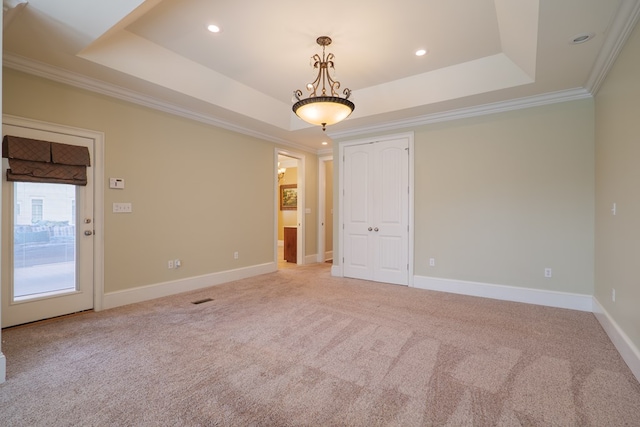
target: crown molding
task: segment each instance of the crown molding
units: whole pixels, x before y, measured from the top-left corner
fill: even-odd
[[[337,132],[327,133],[331,138],[338,139],[349,138],[366,134],[389,131],[441,122],[454,120],[550,104],[594,97],[602,84],[627,40],[640,18],[640,0],[623,0],[608,30],[608,34],[588,78],[584,88],[579,88],[533,96],[525,98],[432,114],[407,119],[384,123],[377,126],[364,126],[359,128]]]
[[[221,128],[318,155],[320,151],[279,138],[230,123],[209,115],[201,114],[161,100],[56,67],[6,52],[3,56],[3,66],[22,72],[92,92],[97,93],[156,110]],[[373,126],[369,125],[339,132],[327,133],[332,139],[349,138],[366,134],[377,133],[478,116],[586,98],[591,97],[591,93],[582,87],[570,90],[546,94],[525,98],[432,114],[383,123]]]
[[[384,132],[497,113],[594,97],[602,84],[629,36],[634,29],[640,17],[640,0],[623,0],[619,9],[611,24],[609,31],[584,88],[578,88],[517,99],[431,114],[372,125],[368,125],[342,131],[326,133],[333,139],[344,139],[367,134]],[[267,141],[317,155],[331,151],[331,148],[318,150],[225,121],[210,115],[200,113],[148,96],[56,67],[8,53],[3,53],[3,65],[12,69],[139,105]]]
[[[16,55],[3,53],[3,66],[12,69],[74,87],[114,98],[170,114],[210,125],[256,138],[315,154],[316,152],[308,147],[280,138],[244,127],[233,124],[210,115],[199,113],[162,100],[111,84],[76,73]]]
[[[636,0],[624,0],[618,10],[618,12],[612,21],[608,34],[605,40],[588,79],[585,88],[595,96],[603,83],[608,73],[630,35],[634,29],[640,17],[640,1]]]
[[[366,126],[354,129],[338,132],[330,133],[329,136],[334,139],[341,139],[350,138],[367,134],[384,132],[417,127],[425,125],[474,117],[546,105],[576,100],[592,98],[591,93],[582,87],[573,89],[494,103],[431,114],[400,120],[388,122],[375,126]]]

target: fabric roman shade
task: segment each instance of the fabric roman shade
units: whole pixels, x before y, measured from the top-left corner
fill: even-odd
[[[7,181],[51,183],[61,183],[86,186],[87,182],[86,167],[91,166],[89,151],[87,147],[64,144],[6,135],[3,139],[2,148],[2,156],[9,159],[9,168],[7,172]]]

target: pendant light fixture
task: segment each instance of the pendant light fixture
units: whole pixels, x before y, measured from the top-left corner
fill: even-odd
[[[317,53],[311,58],[314,69],[318,69],[318,74],[315,80],[306,87],[310,93],[307,98],[301,99],[303,92],[299,90],[294,91],[294,95],[297,100],[293,106],[293,112],[304,121],[316,125],[321,125],[324,132],[327,126],[337,123],[348,117],[356,106],[348,99],[351,94],[351,89],[343,89],[344,98],[339,96],[340,82],[333,80],[328,69],[334,70],[334,56],[331,52],[325,56],[325,48],[333,42],[329,36],[320,36],[316,41],[318,45],[322,46],[322,58]]]

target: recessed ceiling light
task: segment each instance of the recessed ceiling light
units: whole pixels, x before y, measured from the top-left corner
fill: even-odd
[[[328,142],[325,141],[324,140],[321,144],[325,146],[328,145]]]
[[[584,43],[590,40],[595,37],[595,33],[581,33],[583,34],[574,35],[576,36],[572,37],[571,42],[573,44],[579,44]]]
[[[416,57],[417,56],[424,56],[427,52],[428,51],[424,49],[420,49],[415,52]]]
[[[220,27],[216,25],[212,24],[211,24],[207,26],[208,31],[212,32],[213,33],[217,33],[221,31]]]

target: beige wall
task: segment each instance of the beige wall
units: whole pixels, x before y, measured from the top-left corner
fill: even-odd
[[[415,274],[420,275],[590,294],[593,289],[593,104],[589,101],[579,101],[427,126],[415,130],[416,194]],[[105,190],[105,287],[108,292],[272,261],[273,191],[273,144],[16,72],[5,70],[5,113],[106,132],[105,176],[125,178],[128,187],[123,191]],[[306,255],[316,254],[317,156],[305,154],[306,206]],[[116,201],[132,201],[135,212],[131,215],[111,215],[109,207]],[[165,261],[176,258],[184,260],[182,269],[168,271]],[[546,280],[542,275],[544,267],[554,268],[554,277]],[[426,259],[436,257],[436,268],[429,268]],[[233,260],[232,252],[240,251],[240,260]]]
[[[594,236],[594,157],[593,102],[589,99],[430,125],[414,129],[415,135],[415,275],[592,295],[594,285],[593,270]],[[546,267],[553,269],[553,277],[549,279],[543,276]],[[429,267],[428,258],[436,258],[436,267]]]
[[[125,190],[105,190],[105,291],[110,292],[271,262],[275,259],[274,243],[274,144],[254,138],[163,113],[11,70],[4,69],[4,113],[60,124],[105,132],[105,180],[108,187],[108,177],[124,178],[126,183]],[[315,226],[312,222],[306,231],[307,255],[316,253]],[[133,214],[112,214],[112,202],[132,202]],[[311,187],[317,186],[317,170],[307,167],[306,184]],[[178,258],[183,261],[181,269],[168,270],[166,261]],[[306,191],[307,207],[314,208],[316,203],[309,197],[317,197],[315,191]],[[306,153],[307,165],[317,163],[317,157]],[[233,251],[239,251],[239,260],[233,260]]]
[[[417,275],[585,294],[593,293],[594,177],[593,101],[586,100],[540,107],[428,126],[415,130],[415,271]],[[553,278],[544,278],[544,268],[553,268]],[[427,260],[435,257],[436,267],[429,267]]]
[[[640,29],[637,25],[596,96],[596,208],[595,297],[632,341],[636,348],[640,348],[640,281],[638,273],[638,262],[640,254],[640,46]],[[612,302],[612,289],[616,289],[616,302]],[[614,202],[617,210],[615,217],[611,211]]]

